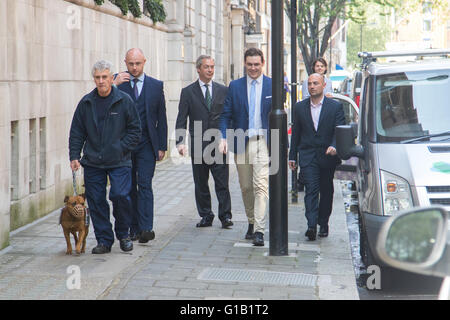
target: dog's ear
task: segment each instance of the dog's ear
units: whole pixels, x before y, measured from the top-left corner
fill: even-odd
[[[86,200],[86,198],[85,193],[80,194],[81,197]]]
[[[66,195],[64,199],[64,203],[68,203],[66,202],[68,201],[70,197]]]

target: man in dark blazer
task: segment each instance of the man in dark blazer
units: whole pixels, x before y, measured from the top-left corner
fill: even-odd
[[[126,53],[125,61],[128,71],[117,74],[114,82],[120,90],[130,95],[135,102],[141,120],[142,134],[139,144],[132,152],[132,189],[130,194],[133,206],[132,219],[130,230],[132,240],[137,240],[141,243],[146,243],[156,237],[153,228],[154,206],[154,199],[152,187],[152,179],[154,174],[156,162],[163,159],[167,148],[167,122],[163,82],[148,76],[143,72],[146,59],[141,49],[133,48]]]
[[[324,96],[324,91],[326,84],[322,75],[316,73],[309,76],[308,81],[308,89],[311,96],[295,105],[289,160],[289,166],[293,171],[297,166],[295,154],[300,153],[298,162],[305,179],[305,213],[308,223],[308,228],[305,235],[311,241],[316,240],[317,230],[317,224],[320,224],[319,237],[327,237],[329,230],[328,222],[332,211],[333,194],[334,192],[333,179],[336,166],[341,162],[336,153],[336,146],[335,127],[346,123],[342,104]]]
[[[244,61],[247,72],[246,76],[231,82],[220,121],[220,126],[222,137],[220,151],[224,153],[228,152],[227,131],[231,130],[234,134],[234,138],[229,140],[235,145],[231,148],[235,155],[235,160],[245,209],[249,225],[245,239],[253,239],[254,246],[263,246],[266,218],[266,211],[268,196],[269,164],[268,140],[268,118],[272,102],[272,80],[263,74],[264,60],[263,52],[256,48],[249,48],[244,55]]]
[[[229,168],[224,155],[219,153],[215,154],[214,148],[208,146],[218,145],[220,141],[219,124],[219,118],[223,109],[223,105],[228,89],[224,86],[213,81],[215,63],[211,56],[202,55],[197,59],[196,68],[200,79],[182,89],[179,105],[179,110],[176,122],[177,138],[177,148],[182,157],[187,154],[185,135],[187,120],[189,118],[190,153],[192,161],[192,165],[195,188],[195,196],[197,208],[201,221],[195,226],[200,227],[208,227],[212,225],[214,215],[211,209],[211,197],[208,183],[210,171],[214,179],[216,193],[219,204],[219,210],[218,215],[224,229],[233,226],[231,208],[231,201],[228,184],[229,176]],[[205,135],[206,130],[213,137],[210,141]],[[217,135],[219,139],[213,138]]]

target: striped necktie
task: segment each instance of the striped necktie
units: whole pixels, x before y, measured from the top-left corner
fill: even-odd
[[[205,96],[206,103],[208,110],[211,110],[211,106],[212,98],[209,91],[209,86],[210,85],[206,84],[204,85],[206,89]]]

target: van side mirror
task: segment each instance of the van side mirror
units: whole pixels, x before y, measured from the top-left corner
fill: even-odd
[[[435,207],[418,208],[390,218],[383,226],[379,235],[377,246],[377,251],[382,261],[394,267],[405,270],[429,275],[444,276],[449,275],[448,250],[446,243],[446,239],[448,230],[448,214],[444,208],[433,206]]]
[[[350,157],[355,156],[359,158],[364,158],[364,150],[362,146],[355,145],[355,139],[357,136],[357,123],[352,123],[349,125],[342,125],[336,127],[336,147],[337,153],[340,158],[347,161]]]

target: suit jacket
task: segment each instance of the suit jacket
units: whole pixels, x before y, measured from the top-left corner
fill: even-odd
[[[223,113],[220,118],[220,128],[223,138],[227,138],[226,133],[227,128],[235,130],[242,129],[244,133],[248,130],[249,120],[248,89],[247,86],[247,76],[230,82],[228,93],[224,103]],[[262,92],[261,99],[261,116],[262,128],[267,131],[269,127],[269,114],[271,110],[272,102],[272,79],[266,76],[263,76]],[[233,153],[240,153],[245,152],[245,147],[248,141],[248,135],[245,136],[245,144],[239,143],[235,134]],[[266,139],[268,139],[268,134],[266,134]]]
[[[320,114],[317,132],[315,129],[311,114],[310,98],[308,98],[296,103],[294,107],[294,114],[289,160],[296,161],[297,151],[299,155],[299,162],[300,167],[304,167],[308,165],[313,161],[318,161],[321,167],[331,167],[335,166],[341,162],[337,156],[324,155],[329,146],[336,147],[335,127],[341,125],[345,125],[345,118],[342,104],[325,96]]]
[[[211,110],[208,110],[204,96],[198,80],[183,89],[182,88],[179,105],[179,110],[176,122],[176,130],[182,130],[181,132],[177,131],[176,144],[186,144],[185,139],[185,132],[187,125],[187,119],[189,116],[189,132],[191,145],[190,148],[191,157],[194,157],[195,142],[202,141],[202,151],[212,141],[203,141],[203,136],[206,130],[211,129],[219,129],[219,119],[223,109],[224,101],[228,91],[228,88],[216,82],[212,81],[212,94]],[[193,122],[197,122],[197,126],[201,123],[201,130],[194,130],[196,126]]]
[[[145,97],[146,119],[141,119],[141,121],[146,121],[148,133],[150,137],[152,145],[156,158],[158,158],[158,150],[165,151],[167,150],[167,121],[165,99],[163,87],[163,82],[145,75],[142,91],[145,92]],[[117,87],[131,96],[135,96],[130,82],[124,82]]]

